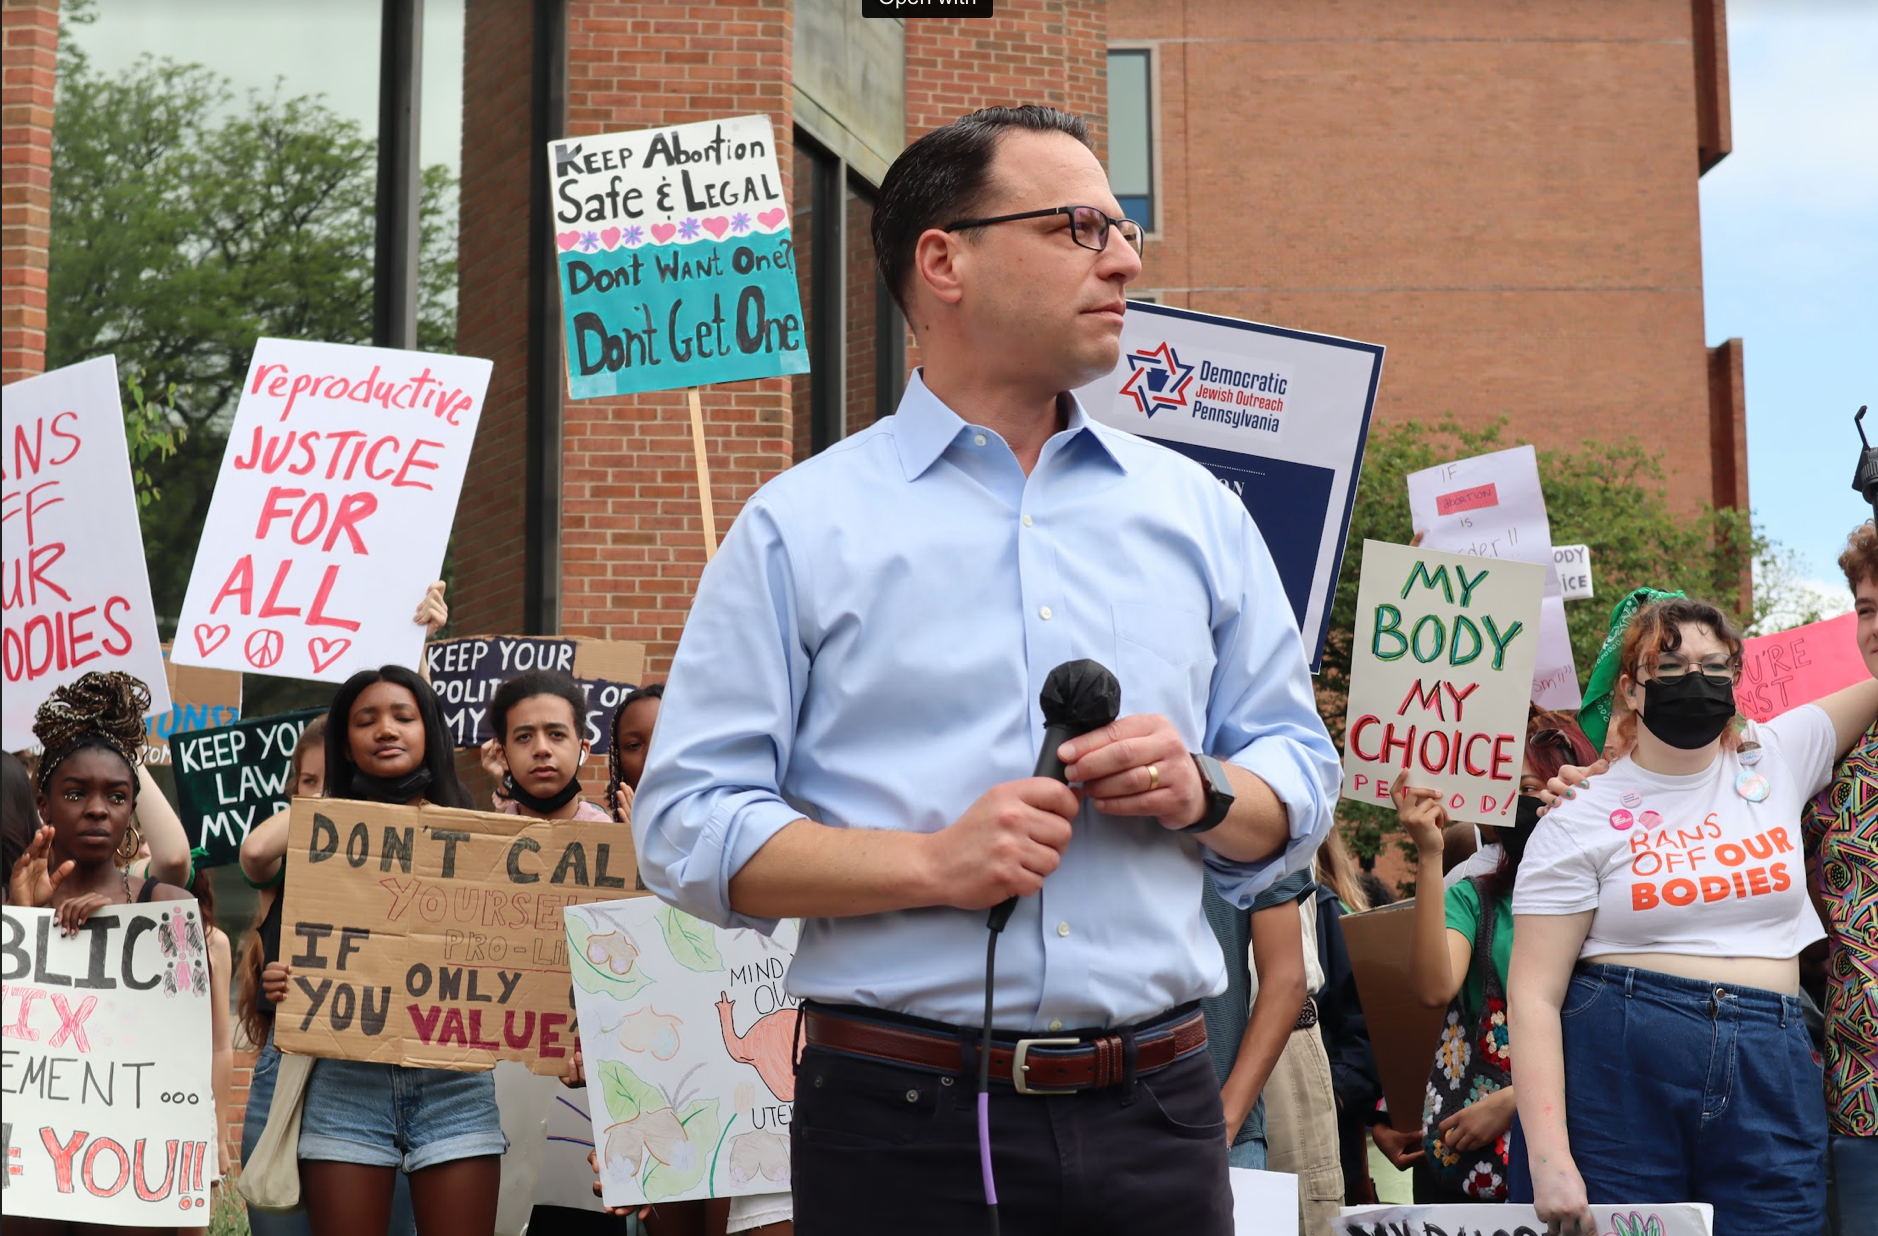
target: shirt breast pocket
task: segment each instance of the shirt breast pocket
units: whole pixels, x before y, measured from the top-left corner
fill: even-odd
[[[1157,713],[1170,719],[1192,748],[1198,750],[1205,731],[1206,709],[1216,657],[1209,623],[1203,615],[1172,606],[1148,603],[1117,603],[1112,605],[1115,640],[1115,669],[1122,691],[1122,714]]]

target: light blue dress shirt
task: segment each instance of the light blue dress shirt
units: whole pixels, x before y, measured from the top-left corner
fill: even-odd
[[[1048,439],[1030,476],[997,433],[959,418],[914,376],[896,413],[775,478],[749,500],[702,578],[670,675],[632,817],[640,868],[649,889],[692,915],[722,925],[773,929],[729,908],[728,881],[778,831],[802,816],[839,829],[943,830],[994,784],[1032,776],[1043,731],[1038,694],[1055,665],[1087,656],[1112,668],[1122,687],[1122,712],[1166,715],[1189,746],[1256,772],[1287,806],[1290,842],[1261,863],[1234,863],[1147,818],[1113,817],[1083,805],[1061,864],[1038,895],[1021,899],[999,946],[994,1020],[998,1028],[1054,1030],[1130,1024],[1223,989],[1225,963],[1200,904],[1208,870],[1225,899],[1243,907],[1276,878],[1305,868],[1329,825],[1340,780],[1338,757],[1317,714],[1299,632],[1268,550],[1243,506],[1200,466],[1154,443],[1093,423],[1072,399],[1065,429]],[[805,922],[786,986],[797,997],[883,1008],[963,1026],[981,1022],[987,913],[940,907]]]

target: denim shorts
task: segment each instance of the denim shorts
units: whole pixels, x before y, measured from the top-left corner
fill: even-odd
[[[1673,1199],[1714,1204],[1714,1236],[1818,1236],[1824,1219],[1827,1128],[1822,1066],[1802,1020],[1800,998],[1755,988],[1736,988],[1625,967],[1588,964],[1578,966],[1560,1009],[1570,1150],[1592,1203],[1611,1204]]]
[[[508,1143],[501,1129],[492,1072],[460,1072],[331,1059],[316,1060],[307,1084],[298,1148],[300,1160],[334,1161],[398,1168],[410,1173],[453,1160],[504,1154]]]

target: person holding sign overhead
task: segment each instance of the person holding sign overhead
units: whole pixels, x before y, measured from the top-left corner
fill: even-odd
[[[493,1233],[499,1181],[499,1157],[507,1150],[495,1099],[493,1075],[322,1058],[315,1063],[306,1087],[299,1142],[304,1197],[314,1236],[342,1236],[385,1231],[390,1218],[395,1172],[408,1172],[418,1229],[470,1235]],[[339,690],[326,717],[326,797],[412,805],[426,803],[471,810],[472,798],[456,775],[451,745],[435,693],[418,674],[398,665],[356,672]]]
[[[1224,1112],[1198,1000],[1224,987],[1224,959],[1200,909],[1204,879],[1241,910],[1279,877],[1308,868],[1337,791],[1336,754],[1315,709],[1301,638],[1273,560],[1244,506],[1200,466],[1163,447],[1094,423],[1070,392],[1117,366],[1127,284],[1141,273],[1142,228],[1122,213],[1080,118],[1044,106],[980,110],[913,141],[884,176],[872,222],[881,276],[914,329],[924,360],[895,413],[774,479],[750,499],[704,574],[674,661],[633,819],[642,876],[655,894],[702,920],[770,932],[784,916],[806,920],[786,988],[806,1002],[791,1135],[795,1222],[804,1236],[857,1232],[1148,1232],[1225,1236],[1233,1229]],[[1035,774],[1044,729],[1039,693],[1059,665],[1098,660],[1119,680],[1119,720],[1049,747],[1069,783]],[[995,984],[986,983],[987,910],[1014,898]],[[989,1095],[976,1100],[978,1044],[991,1031]]]
[[[1509,978],[1510,1017],[1519,1037],[1516,1102],[1530,1162],[1534,1206],[1553,1236],[1582,1236],[1597,1230],[1586,1204],[1673,1198],[1714,1204],[1714,1236],[1819,1232],[1824,1217],[1826,1120],[1820,1063],[1801,1018],[1797,954],[1823,934],[1806,892],[1799,811],[1878,714],[1878,681],[1860,684],[1742,731],[1735,727],[1742,640],[1720,609],[1697,599],[1640,589],[1619,603],[1580,718],[1595,743],[1608,708],[1610,768],[1568,792],[1533,831],[1513,896],[1515,930]]]

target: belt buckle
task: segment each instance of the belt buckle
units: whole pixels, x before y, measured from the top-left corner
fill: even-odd
[[[1012,1066],[1012,1080],[1017,1093],[1028,1095],[1055,1095],[1076,1093],[1076,1088],[1038,1088],[1029,1086],[1025,1076],[1028,1070],[1027,1055],[1032,1047],[1080,1046],[1083,1042],[1077,1038],[1031,1038],[1018,1040],[1015,1045]]]

